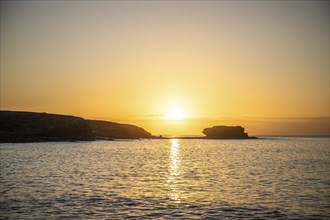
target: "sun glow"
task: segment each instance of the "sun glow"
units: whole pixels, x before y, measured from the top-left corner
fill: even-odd
[[[169,120],[180,120],[184,118],[184,117],[182,110],[178,107],[174,106],[172,107],[171,107],[168,111],[166,115],[166,119]]]

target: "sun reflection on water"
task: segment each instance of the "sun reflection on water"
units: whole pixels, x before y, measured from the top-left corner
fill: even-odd
[[[181,163],[179,156],[179,141],[176,139],[171,139],[170,159],[169,169],[168,184],[170,188],[169,197],[177,203],[180,203],[180,192],[179,188],[180,168],[180,161]]]

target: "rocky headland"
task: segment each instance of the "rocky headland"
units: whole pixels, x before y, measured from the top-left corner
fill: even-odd
[[[54,141],[88,141],[100,139],[105,139],[109,140],[117,138],[127,139],[138,138],[147,138],[152,137],[150,133],[139,127],[132,125],[103,121],[87,120],[80,117],[54,114],[29,112],[7,111],[0,111],[0,142],[31,142]]]
[[[148,132],[144,130],[144,129],[134,125],[127,124],[123,124],[112,122],[96,120],[87,120],[92,131],[93,136],[97,139],[131,139],[146,138],[150,138],[152,137],[151,133]]]

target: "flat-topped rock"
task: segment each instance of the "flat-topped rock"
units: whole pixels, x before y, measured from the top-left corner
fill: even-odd
[[[205,128],[202,133],[206,135],[206,138],[213,139],[248,139],[250,138],[247,133],[244,132],[244,128],[240,126],[215,126],[211,128]]]

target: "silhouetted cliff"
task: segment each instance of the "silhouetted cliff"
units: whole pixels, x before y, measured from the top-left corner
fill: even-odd
[[[0,142],[30,142],[53,141],[86,141],[98,139],[106,139],[121,138],[125,139],[144,138],[148,138],[152,137],[150,133],[139,127],[132,125],[103,121],[86,120],[79,117],[53,114],[28,112],[6,111],[0,111]]]
[[[151,133],[148,132],[141,128],[134,125],[125,124],[121,124],[112,122],[95,120],[88,120],[90,126],[92,130],[93,136],[97,138],[114,138],[125,139],[146,138],[150,138],[152,137]]]
[[[203,132],[206,136],[206,138],[215,139],[246,139],[250,138],[247,133],[244,133],[244,128],[240,126],[215,126],[211,128],[205,128],[203,131]]]
[[[71,116],[52,114],[27,112],[5,111],[0,111],[0,142],[26,142],[49,141],[69,141],[92,140],[94,139],[88,123],[83,118]]]

